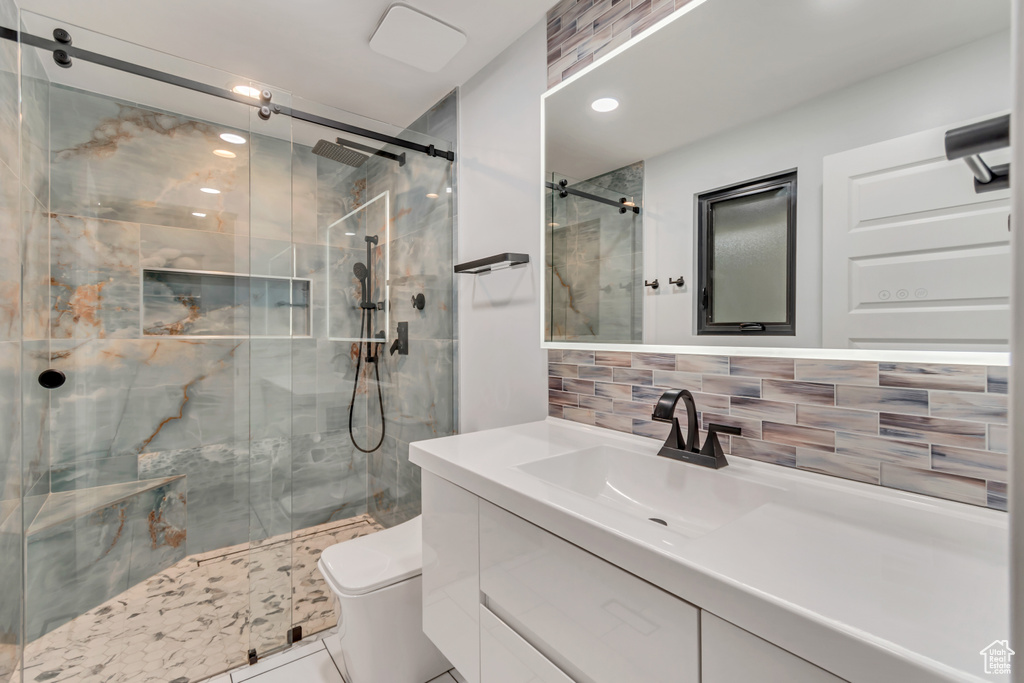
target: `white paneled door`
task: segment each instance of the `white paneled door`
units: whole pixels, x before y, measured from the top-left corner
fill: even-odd
[[[1008,223],[1010,191],[976,194],[972,174],[964,162],[945,159],[944,134],[962,122],[825,157],[823,179],[823,345],[827,348],[860,348],[1006,351],[1009,337],[1010,254]],[[982,155],[990,166],[1008,161],[1008,150]]]

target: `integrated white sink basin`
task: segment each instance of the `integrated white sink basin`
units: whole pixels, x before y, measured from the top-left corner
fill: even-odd
[[[548,483],[643,520],[660,520],[671,530],[690,538],[702,536],[754,510],[778,497],[782,490],[734,475],[728,469],[716,470],[686,464],[663,457],[644,454],[607,446],[596,446],[520,465],[516,469]]]
[[[503,509],[656,586],[850,681],[1000,681],[982,673],[980,650],[995,639],[1005,639],[1010,621],[1006,580],[1009,555],[1007,521],[1002,513],[735,457],[718,471],[657,456],[658,441],[552,419],[411,444],[410,461],[481,500]],[[663,519],[665,528],[649,518]]]

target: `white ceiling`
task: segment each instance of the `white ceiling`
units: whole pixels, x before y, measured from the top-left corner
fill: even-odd
[[[288,90],[294,95],[404,128],[455,87],[465,82],[544,16],[555,0],[410,0],[404,3],[461,30],[469,37],[465,48],[441,71],[430,74],[370,51],[369,41],[392,0],[231,0],[101,0],[18,0],[22,9],[51,16],[66,22]],[[75,39],[75,47],[92,49],[85,39]]]
[[[643,159],[647,159],[726,130],[786,110],[811,99],[1007,29],[1010,22],[1010,1],[1004,0],[710,0],[557,91],[546,99],[547,169],[584,180]],[[599,97],[614,97],[621,102],[619,109],[607,115],[594,112],[589,105]]]

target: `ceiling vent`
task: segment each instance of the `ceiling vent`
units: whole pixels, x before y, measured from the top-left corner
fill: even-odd
[[[395,4],[389,8],[370,41],[370,48],[380,54],[431,73],[441,71],[466,44],[467,38],[464,33],[432,17],[405,5]]]

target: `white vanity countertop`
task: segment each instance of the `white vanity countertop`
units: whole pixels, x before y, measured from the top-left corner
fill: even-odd
[[[850,681],[1006,681],[1008,677],[984,675],[982,648],[1009,635],[1008,524],[1003,513],[732,457],[729,467],[717,471],[670,461],[674,479],[687,480],[690,491],[719,510],[745,507],[742,513],[712,530],[693,538],[525,472],[519,466],[592,447],[609,447],[656,457],[661,442],[550,418],[539,422],[416,443],[409,449],[411,462],[663,588]],[[754,508],[736,492],[751,485],[771,494]]]

